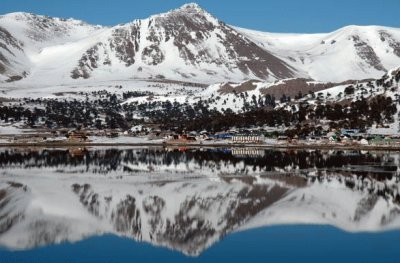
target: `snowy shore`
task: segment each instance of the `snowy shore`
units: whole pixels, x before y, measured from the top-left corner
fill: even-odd
[[[400,145],[395,144],[387,145],[367,145],[356,143],[319,142],[299,141],[293,143],[284,141],[280,141],[271,139],[267,140],[263,143],[235,143],[229,140],[205,140],[190,142],[171,142],[161,139],[151,140],[146,137],[139,137],[123,136],[112,138],[101,136],[91,136],[88,141],[76,141],[49,139],[45,140],[27,141],[17,141],[4,139],[0,139],[0,147],[61,147],[82,146],[86,147],[107,146],[113,147],[122,146],[138,146],[183,147],[220,147],[224,148],[229,147],[252,148],[291,149],[329,149],[352,150],[381,150],[400,151]]]

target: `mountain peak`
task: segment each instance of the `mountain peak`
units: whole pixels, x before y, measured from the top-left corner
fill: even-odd
[[[205,11],[196,3],[188,3],[183,5],[177,10],[193,11]]]
[[[214,17],[196,3],[188,3],[186,4],[185,4],[180,7],[176,8],[164,13],[153,15],[149,18],[157,18],[168,17],[183,16],[188,17],[197,16],[201,15],[199,16]]]
[[[193,15],[199,15],[197,14],[206,15],[212,16],[208,12],[196,3],[187,3],[178,8],[174,9],[167,13],[172,14],[170,13],[174,14],[179,13],[177,14]]]

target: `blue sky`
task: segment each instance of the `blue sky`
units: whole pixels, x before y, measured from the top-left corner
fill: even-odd
[[[273,32],[328,32],[350,24],[363,25],[380,25],[396,27],[400,27],[400,0],[264,0],[197,0],[196,2],[215,16],[229,24],[247,28]],[[145,18],[153,14],[167,11],[180,6],[185,3],[194,1],[188,0],[76,0],[0,0],[0,14],[21,11],[67,18],[71,17],[83,20],[93,24],[110,25],[128,22],[138,18]]]

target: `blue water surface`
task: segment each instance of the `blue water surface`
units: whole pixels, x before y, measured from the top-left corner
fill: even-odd
[[[87,262],[91,263],[154,262],[241,262],[334,262],[393,263],[400,262],[400,231],[393,231],[378,233],[348,233],[330,226],[299,225],[291,226],[277,226],[260,228],[231,234],[204,251],[197,257],[187,256],[178,251],[152,245],[127,238],[122,238],[109,235],[91,238],[75,243],[66,243],[23,251],[9,251],[5,249],[0,249],[0,263],[74,263]]]

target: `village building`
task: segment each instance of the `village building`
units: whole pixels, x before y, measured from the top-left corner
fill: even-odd
[[[181,144],[179,143],[185,144],[190,143],[194,143],[197,141],[196,137],[185,134],[181,135],[173,134],[175,135],[168,136],[166,143],[169,144]]]
[[[264,135],[260,134],[236,134],[232,136],[232,142],[235,143],[263,143],[265,139]]]
[[[352,137],[356,137],[360,136],[360,130],[356,129],[342,129],[341,132],[341,136]]]
[[[84,142],[88,141],[88,137],[86,132],[81,130],[75,130],[68,132],[68,139],[69,141],[78,142]]]
[[[277,137],[277,140],[280,141],[286,141],[290,138],[287,137],[289,136],[281,135]]]
[[[218,133],[216,134],[208,135],[208,138],[214,139],[225,140],[232,139],[233,135],[229,133]]]

